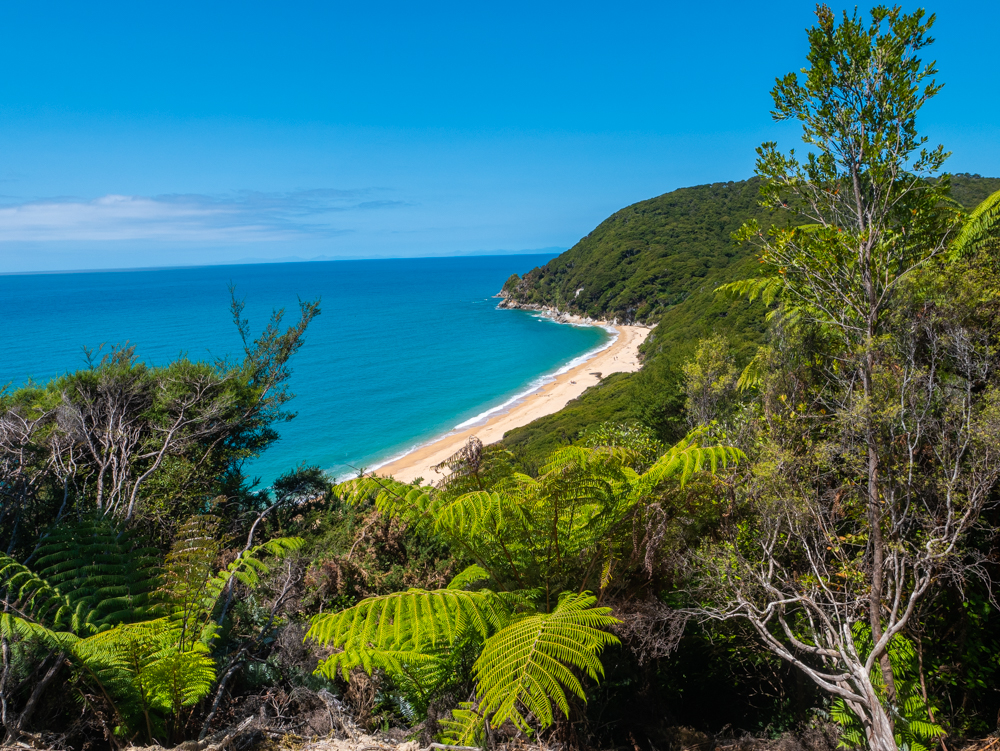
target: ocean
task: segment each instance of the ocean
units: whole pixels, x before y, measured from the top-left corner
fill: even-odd
[[[287,324],[297,320],[297,300],[321,299],[322,314],[310,325],[303,348],[293,357],[290,389],[296,396],[289,405],[298,417],[278,427],[282,438],[247,469],[265,485],[304,462],[340,478],[373,467],[463,425],[470,425],[541,384],[546,377],[607,343],[610,335],[602,328],[562,325],[525,311],[497,310],[494,295],[512,273],[522,274],[552,258],[548,255],[491,256],[238,265],[148,270],[0,276],[0,383],[17,387],[30,379],[38,383],[85,366],[84,349],[128,342],[136,346],[138,358],[152,365],[166,364],[183,353],[195,361],[242,357],[241,343],[229,311],[229,285],[234,284],[255,335],[264,327],[273,309],[285,309]]]

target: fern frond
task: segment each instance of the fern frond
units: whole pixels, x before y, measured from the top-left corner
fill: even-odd
[[[538,473],[542,476],[557,472],[565,471],[569,467],[574,467],[581,470],[594,469],[601,467],[613,468],[617,470],[628,465],[637,458],[636,452],[622,447],[603,446],[590,448],[579,445],[573,445],[557,449],[549,456],[545,464],[540,469]]]
[[[970,257],[981,251],[995,251],[1000,250],[1000,191],[996,191],[982,202],[970,213],[952,244],[950,250],[951,257],[955,260]]]
[[[21,610],[33,621],[40,624],[46,623],[56,629],[65,628],[76,630],[87,628],[86,611],[78,612],[71,600],[45,579],[7,555],[0,553],[0,581],[13,595]]]
[[[471,632],[485,638],[505,622],[506,614],[503,602],[489,591],[472,592],[455,589],[425,590],[412,589],[404,592],[366,599],[352,607],[334,614],[325,614],[314,618],[306,638],[327,646],[339,647],[363,660],[367,652],[390,650],[427,654],[436,649],[451,645]],[[335,665],[354,657],[340,658],[336,656]]]
[[[712,474],[716,473],[720,466],[725,467],[736,464],[745,459],[745,454],[738,448],[723,445],[707,446],[700,445],[704,432],[704,428],[698,428],[673,446],[639,478],[644,491],[647,492],[666,479],[676,477],[682,487],[696,473],[707,467]]]
[[[439,667],[442,661],[438,655],[410,649],[394,649],[388,648],[368,649],[351,647],[336,653],[320,663],[316,672],[332,680],[336,678],[339,672],[346,679],[353,668],[360,667],[368,674],[379,668],[394,677],[409,675],[412,683],[416,683],[419,691],[425,685],[433,683],[437,675],[426,681],[414,680],[414,674],[421,668],[432,667],[432,672],[437,673],[433,668]]]
[[[715,292],[733,297],[745,297],[751,302],[760,298],[765,305],[771,305],[780,294],[785,284],[779,275],[740,280],[722,285],[716,288]]]
[[[209,694],[216,677],[215,663],[203,648],[182,652],[171,650],[157,654],[143,676],[150,686],[151,704],[157,709],[176,715],[184,708],[192,706]]]
[[[503,526],[505,511],[516,511],[508,499],[497,492],[475,491],[439,503],[435,511],[434,530],[457,537],[469,538],[481,533],[486,529],[496,529]]]
[[[163,582],[157,594],[165,608],[170,622],[179,634],[179,645],[182,650],[198,639],[205,622],[209,619],[224,585],[215,575],[215,563],[222,546],[216,539],[219,519],[209,515],[200,515],[191,517],[181,524],[173,545],[164,562]]]
[[[485,718],[478,712],[475,704],[470,702],[461,702],[458,708],[452,710],[452,719],[440,719],[439,723],[443,730],[441,740],[446,744],[460,746],[482,746]]]
[[[490,575],[487,571],[477,564],[473,564],[468,567],[451,579],[446,589],[464,589],[469,585],[488,580]]]
[[[376,476],[366,476],[335,485],[333,491],[350,504],[358,505],[371,500],[379,513],[394,517],[398,517],[409,523],[428,522],[427,513],[433,501],[431,490],[425,487],[418,487],[386,477]]]
[[[0,637],[11,640],[17,638],[23,639],[36,638],[61,651],[70,651],[79,638],[73,633],[50,629],[36,622],[8,613],[0,613]]]
[[[138,675],[155,659],[156,654],[171,646],[174,638],[174,630],[168,618],[160,618],[154,620],[120,625],[80,640],[74,646],[73,653],[87,665],[100,668],[115,667],[123,669],[130,669]]]
[[[759,347],[753,357],[743,370],[737,380],[737,389],[742,392],[760,387],[763,382],[768,351],[765,347]]]
[[[153,614],[153,602],[151,596],[158,584],[158,551],[147,544],[136,529],[123,529],[103,515],[95,514],[77,520],[65,522],[48,532],[38,548],[36,570],[54,587],[64,594],[80,614],[86,613],[85,621],[98,630],[123,622],[142,620]],[[83,625],[79,615],[73,629],[79,632]]]
[[[256,587],[259,583],[261,575],[268,573],[271,569],[270,565],[261,558],[265,554],[280,559],[301,548],[305,542],[303,538],[295,537],[276,538],[241,553],[224,569],[216,574],[206,591],[208,597],[217,599],[230,578],[234,577],[248,587]]]
[[[509,719],[522,731],[529,732],[528,714],[533,715],[544,727],[554,722],[553,703],[565,715],[569,715],[568,691],[585,700],[583,688],[572,669],[580,669],[596,681],[604,673],[598,655],[604,647],[617,642],[617,638],[605,630],[618,622],[606,607],[593,607],[597,599],[586,593],[565,595],[552,613],[532,615],[516,621],[487,639],[482,653],[473,668],[478,682],[477,694],[480,702],[480,712],[497,727]]]

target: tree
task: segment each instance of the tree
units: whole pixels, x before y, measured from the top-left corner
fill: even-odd
[[[727,288],[781,300],[769,347],[753,363],[760,392],[759,404],[748,415],[754,460],[737,484],[740,513],[733,518],[724,543],[706,547],[700,585],[703,617],[748,619],[771,651],[800,668],[825,691],[842,700],[861,723],[868,746],[884,751],[895,748],[893,719],[903,717],[892,667],[892,645],[937,579],[969,575],[963,541],[976,522],[998,478],[997,442],[1000,437],[993,315],[995,281],[984,265],[948,267],[943,260],[960,218],[947,199],[948,179],[935,177],[946,157],[942,147],[927,149],[915,123],[920,108],[939,91],[934,66],[919,60],[935,17],[876,6],[867,25],[856,12],[838,21],[829,7],[817,7],[818,24],[809,30],[808,69],[779,78],[773,91],[775,120],[798,120],[810,151],[804,163],[767,142],[757,151],[763,203],[797,218],[799,227],[745,225],[737,239],[755,242],[769,275]],[[868,637],[859,640],[858,624],[865,625]]]
[[[735,391],[738,371],[729,357],[731,349],[725,337],[716,335],[699,343],[693,358],[682,366],[687,396],[685,404],[689,423],[694,426],[707,424],[719,416],[720,409],[731,394]]]
[[[41,529],[58,522],[67,511],[88,512],[95,509],[114,518],[184,516],[196,509],[185,507],[222,494],[235,494],[243,483],[242,466],[277,440],[276,424],[295,416],[285,408],[292,396],[288,391],[289,359],[303,345],[306,328],[319,311],[317,302],[300,302],[299,320],[283,329],[283,311],[276,311],[258,338],[252,340],[248,322],[242,317],[243,303],[233,296],[233,316],[245,347],[241,362],[195,363],[182,358],[164,367],[149,367],[137,361],[134,346],[115,347],[99,359],[91,358],[90,367],[55,380],[42,387],[31,385],[0,396],[0,536],[9,554],[24,544],[19,534],[24,527]]]

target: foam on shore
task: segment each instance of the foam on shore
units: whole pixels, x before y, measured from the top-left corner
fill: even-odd
[[[585,327],[598,326],[612,335],[600,345],[576,357],[557,369],[537,377],[527,387],[499,405],[490,408],[456,425],[451,429],[428,440],[416,444],[372,466],[367,472],[374,472],[383,467],[392,464],[425,447],[429,446],[469,428],[484,424],[491,418],[509,411],[562,375],[570,371],[613,346],[619,340],[619,334],[612,324],[604,322],[585,323],[581,322],[559,322],[546,315],[539,313],[535,317],[563,325]],[[355,477],[354,472],[336,477],[337,483]]]
[[[634,372],[640,368],[638,348],[649,333],[648,327],[615,324],[616,336],[533,382],[531,389],[520,392],[502,404],[485,411],[435,439],[416,446],[379,465],[376,469],[389,474],[404,482],[435,475],[441,471],[436,468],[462,447],[470,437],[477,437],[484,443],[496,443],[508,431],[528,424],[534,420],[557,412],[607,375],[618,372]],[[555,321],[575,325],[599,325],[607,329],[605,321]]]

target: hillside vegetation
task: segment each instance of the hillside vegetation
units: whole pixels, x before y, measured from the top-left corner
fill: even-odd
[[[556,447],[577,439],[587,427],[608,420],[636,420],[653,429],[662,440],[675,441],[687,428],[680,368],[693,354],[699,340],[715,335],[724,336],[736,354],[736,365],[743,366],[763,337],[766,311],[762,306],[716,294],[718,285],[757,275],[760,266],[751,248],[734,243],[732,233],[752,218],[766,226],[773,215],[759,205],[760,179],[754,179],[682,188],[619,210],[562,255],[520,277],[513,276],[503,287],[511,303],[540,305],[591,317],[657,325],[643,346],[644,366],[640,373],[611,375],[556,413],[506,433],[503,443],[531,467]],[[970,174],[953,175],[951,197],[967,209],[975,206],[1000,188],[1000,179]]]
[[[733,277],[732,268],[754,254],[748,246],[735,244],[731,235],[752,218],[767,227],[774,215],[760,205],[760,179],[752,179],[682,188],[620,209],[566,252],[521,277],[513,276],[503,287],[513,301],[523,304],[538,304],[581,315],[627,322],[657,323],[669,311],[698,293],[713,290],[718,280]],[[966,208],[973,208],[1000,187],[1000,178],[985,178],[978,175],[962,174],[952,176],[952,197]]]

